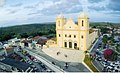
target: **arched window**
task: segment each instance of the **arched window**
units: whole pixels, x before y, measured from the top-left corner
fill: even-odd
[[[84,26],[84,21],[82,19],[82,26]]]
[[[74,43],[74,49],[77,49],[77,43]]]
[[[64,47],[67,47],[67,42],[64,42]]]
[[[72,42],[69,42],[69,48],[72,48]]]

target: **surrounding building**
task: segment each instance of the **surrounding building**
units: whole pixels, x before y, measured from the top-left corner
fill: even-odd
[[[61,13],[56,19],[56,30],[57,44],[59,47],[68,48],[81,50],[85,51],[85,50],[89,49],[92,44],[98,36],[98,29],[93,29],[89,27],[89,19],[87,15],[88,14],[83,13],[82,12],[78,18],[78,24],[74,24],[76,23],[71,19],[73,18],[69,18],[67,21],[66,19]]]
[[[20,39],[16,38],[14,38],[9,40],[8,39],[8,44],[11,45],[16,45],[16,46],[20,44]]]
[[[20,43],[21,48],[22,47],[26,47],[31,49],[35,49],[36,48],[37,49],[42,48],[45,44],[47,42],[48,38],[44,36],[36,36],[30,39],[26,38],[27,39],[22,39]]]
[[[6,56],[7,56],[14,53],[14,47],[7,47],[6,49],[5,47],[5,52]]]
[[[0,56],[7,56],[6,52],[6,48],[5,50],[1,44],[0,45]]]
[[[30,65],[26,63],[22,62],[9,58],[5,57],[7,58],[0,60],[0,68],[7,71],[12,72],[27,72],[29,70],[30,73],[32,70],[30,67]]]
[[[47,40],[46,44],[47,48],[52,47],[56,47],[57,46],[56,43],[56,39],[52,38],[52,39]]]

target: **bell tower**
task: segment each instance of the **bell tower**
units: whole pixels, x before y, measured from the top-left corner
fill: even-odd
[[[62,28],[65,23],[65,19],[63,15],[61,14],[57,16],[56,21],[56,31],[58,29],[62,29]]]
[[[79,36],[80,40],[79,38],[80,44],[80,49],[85,51],[86,50],[88,49],[87,45],[88,47],[89,35],[89,19],[87,15],[88,14],[83,13],[82,12],[78,18],[78,22],[79,32],[80,30],[79,34],[81,34]]]
[[[63,15],[61,14],[57,16],[56,21],[56,31],[57,43],[58,46],[61,47],[63,46],[63,27],[65,23],[65,19]]]
[[[78,22],[79,28],[81,30],[89,30],[89,19],[87,15],[88,14],[83,13],[82,12],[78,18]]]

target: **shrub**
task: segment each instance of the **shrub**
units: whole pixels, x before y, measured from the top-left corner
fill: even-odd
[[[106,49],[104,52],[104,58],[110,61],[113,61],[117,59],[117,53],[111,49]]]

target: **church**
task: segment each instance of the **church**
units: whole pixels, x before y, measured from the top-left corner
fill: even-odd
[[[96,39],[97,37],[98,39],[98,29],[94,29],[89,27],[89,19],[87,14],[83,13],[81,13],[78,17],[78,22],[76,23],[71,19],[73,18],[70,18],[66,19],[62,14],[58,15],[56,19],[56,30],[57,46],[58,46],[62,48],[73,49],[87,51],[85,50],[89,49]]]

